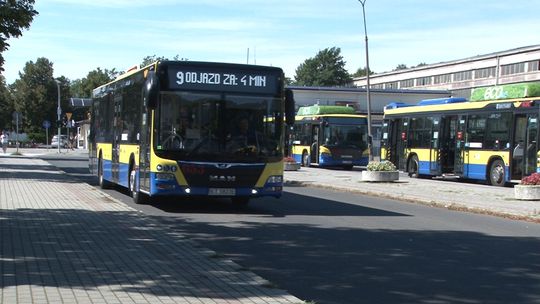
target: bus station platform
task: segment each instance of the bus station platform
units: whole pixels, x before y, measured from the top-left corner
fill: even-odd
[[[514,186],[498,187],[470,181],[433,179],[429,178],[410,178],[404,173],[400,173],[398,181],[388,182],[362,182],[361,169],[356,166],[353,170],[333,169],[327,169],[312,167],[302,167],[297,171],[285,171],[285,185],[291,186],[296,185],[318,187],[388,198],[450,209],[460,211],[464,211],[530,221],[540,223],[540,201],[527,201],[514,199]]]
[[[262,278],[214,252],[203,248],[179,234],[159,224],[156,220],[137,211],[88,184],[77,181],[38,157],[44,153],[55,153],[51,151],[22,151],[23,156],[0,154],[0,303],[90,303],[94,304],[109,303],[175,303],[192,304],[196,303],[235,304],[292,303],[299,304],[304,302],[266,281]],[[66,154],[78,152],[62,150]]]

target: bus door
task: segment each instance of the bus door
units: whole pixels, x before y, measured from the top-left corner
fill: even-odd
[[[395,153],[397,160],[398,169],[403,171],[407,171],[407,160],[408,152],[407,154],[408,144],[409,120],[409,118],[405,118],[396,121],[397,128],[397,136],[394,137],[397,142],[395,145],[396,147],[397,153]]]
[[[511,161],[512,167],[511,171],[512,175],[512,179],[520,179],[536,171],[537,155],[538,148],[537,144],[538,130],[538,115],[536,114],[519,114],[515,116],[514,123],[514,139],[513,141]]]
[[[457,128],[458,120],[457,116],[443,116],[441,123],[441,132],[439,135],[440,156],[441,173],[454,173],[454,169],[456,157],[456,140],[457,134],[456,130]]]
[[[310,149],[310,162],[313,164],[318,164],[319,162],[319,150],[320,130],[320,126],[317,124],[312,126],[312,130],[311,134],[312,138],[312,141]]]
[[[441,139],[443,131],[443,123],[441,123],[441,117],[433,117],[432,121],[432,125],[430,145],[430,173],[433,175],[439,175],[442,173],[441,166]]]
[[[152,117],[151,113],[145,105],[142,113],[142,121],[139,146],[140,144],[139,165],[139,188],[146,191],[150,191],[150,165],[151,137],[151,133]]]
[[[399,127],[399,120],[388,120],[383,123],[383,128],[382,133],[383,131],[381,142],[381,146],[385,148],[385,155],[381,155],[384,159],[389,161],[396,165],[400,162],[398,160],[397,145],[400,140],[398,131]]]
[[[457,122],[455,133],[455,142],[454,159],[454,163],[453,165],[455,174],[461,176],[464,174],[465,149],[466,120],[465,116],[456,117]]]
[[[112,173],[112,177],[113,181],[118,182],[119,180],[119,161],[120,139],[123,126],[121,118],[121,102],[122,98],[121,94],[116,94],[113,99],[114,105],[113,129],[112,152],[112,168],[111,166]]]

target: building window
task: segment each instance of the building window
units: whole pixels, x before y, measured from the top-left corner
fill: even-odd
[[[537,61],[532,61],[528,62],[528,70],[526,71],[531,72],[536,71],[540,71],[540,60],[535,60]]]
[[[414,85],[414,79],[407,79],[409,80],[404,80],[400,81],[400,88],[406,88],[413,87]]]
[[[525,64],[523,63],[514,63],[516,64],[502,65],[501,68],[501,75],[509,75],[513,74],[524,73]]]
[[[450,83],[451,81],[451,74],[445,74],[441,75],[438,75],[434,76],[433,84],[441,84]]]
[[[463,72],[459,72],[453,73],[453,81],[456,82],[470,80],[472,77],[472,71],[461,71]]]
[[[495,77],[496,75],[496,67],[487,67],[489,68],[484,68],[475,70],[475,79],[479,79],[486,78]]]
[[[424,77],[416,78],[416,86],[421,86],[430,85],[431,83],[431,76],[427,76],[429,77]]]
[[[375,89],[383,89],[383,84],[373,84],[375,85],[370,85],[370,88]]]
[[[393,82],[385,83],[385,89],[398,89],[398,82],[396,81],[397,82]]]

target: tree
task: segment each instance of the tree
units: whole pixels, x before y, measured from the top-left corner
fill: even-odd
[[[295,82],[297,85],[310,86],[343,86],[352,82],[352,78],[346,70],[345,67],[345,62],[342,57],[340,48],[332,47],[320,51],[314,58],[310,58],[306,60],[296,69]]]
[[[418,65],[410,67],[413,68],[427,66],[427,64],[423,62],[421,63],[418,64]]]
[[[71,83],[71,90],[73,97],[86,98],[91,98],[93,89],[94,89],[113,80],[117,77],[119,73],[114,69],[110,70],[98,68],[89,72],[85,78],[80,79],[76,80]]]
[[[46,58],[38,58],[35,63],[31,61],[27,62],[22,72],[18,73],[20,78],[10,87],[13,98],[14,109],[23,115],[22,127],[26,133],[37,133],[42,131],[42,124],[44,120],[56,121],[57,113],[57,101],[58,95],[57,86],[53,77],[53,63]],[[65,113],[68,109],[68,100],[70,96],[69,84],[69,80],[64,77],[59,78],[61,93],[61,107]]]
[[[10,124],[11,118],[11,114],[13,111],[13,106],[11,97],[7,86],[5,82],[5,78],[0,74],[0,130],[8,128]]]
[[[353,75],[352,73],[352,77],[365,77],[367,75],[366,70],[366,68],[359,68]],[[369,75],[373,75],[374,73],[373,71],[369,70]]]
[[[4,60],[2,53],[8,49],[9,45],[7,42],[8,39],[13,37],[16,38],[22,36],[22,29],[28,29],[35,15],[39,13],[33,9],[34,0],[5,0],[0,2],[0,71],[4,71],[3,66]]]
[[[165,61],[170,60],[167,58],[162,56],[150,55],[152,56],[148,56],[144,57],[142,61],[140,66],[143,67],[147,66],[157,61]],[[179,61],[186,61],[189,59],[185,58],[181,58],[178,54],[174,56],[172,60]]]
[[[392,71],[405,70],[403,69],[408,69],[408,67],[404,64],[398,64],[397,67]]]

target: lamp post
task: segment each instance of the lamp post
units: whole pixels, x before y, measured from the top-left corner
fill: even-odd
[[[61,128],[60,124],[61,118],[61,114],[62,112],[60,102],[60,83],[59,81],[55,79],[55,83],[57,84],[58,94],[57,116],[58,135],[57,143],[58,145],[58,153],[61,153],[60,149],[61,141]]]
[[[369,161],[373,160],[372,138],[371,117],[371,107],[370,84],[370,73],[369,64],[368,45],[368,41],[366,21],[365,12],[365,4],[367,0],[358,0],[362,6],[363,18],[365,37],[365,41],[366,63],[366,84],[367,106],[367,112],[368,134],[368,141]]]

